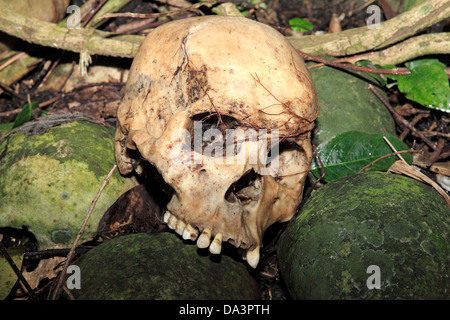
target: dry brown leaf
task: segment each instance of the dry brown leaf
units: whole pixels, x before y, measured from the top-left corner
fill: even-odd
[[[439,185],[429,178],[416,169],[412,167],[400,160],[397,160],[388,170],[388,172],[405,175],[422,182],[429,184],[438,192],[443,196],[449,206],[450,206],[450,198],[447,194]]]
[[[38,265],[37,268],[30,272],[23,270],[22,273],[25,278],[33,290],[37,289],[38,286],[41,280],[47,278],[50,280],[56,277],[59,271],[55,269],[60,263],[66,259],[66,257],[60,257],[56,256],[51,258],[41,260]]]
[[[331,18],[330,21],[328,33],[334,33],[341,32],[342,30],[340,20],[337,14],[333,13]]]
[[[448,162],[439,162],[435,163],[430,167],[430,171],[444,175],[450,177],[450,161]]]

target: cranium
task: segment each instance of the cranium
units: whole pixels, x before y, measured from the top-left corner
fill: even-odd
[[[115,149],[118,166],[123,175],[134,170],[141,174],[144,160],[155,167],[167,184],[174,189],[163,220],[185,239],[195,240],[200,248],[208,247],[212,253],[220,253],[223,240],[245,250],[248,263],[253,267],[257,266],[264,231],[274,223],[288,221],[295,213],[302,196],[303,187],[312,157],[310,137],[318,111],[316,94],[310,75],[297,51],[273,28],[245,18],[212,16],[206,16],[173,21],[159,27],[149,34],[142,43],[132,63],[124,95],[118,110]]]

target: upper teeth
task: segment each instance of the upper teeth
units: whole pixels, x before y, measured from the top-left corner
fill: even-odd
[[[200,248],[208,248],[209,246],[209,251],[213,254],[221,254],[222,242],[223,237],[221,233],[217,233],[214,237],[213,241],[211,243],[211,230],[205,228],[200,235],[197,229],[191,225],[186,223],[180,219],[178,219],[172,214],[166,209],[163,220],[168,226],[171,229],[175,230],[176,233],[180,235],[186,240],[190,240],[194,241],[197,240],[197,246]],[[246,260],[251,267],[255,268],[258,264],[260,256],[260,248],[258,245],[255,249],[251,250],[247,250],[246,256]]]
[[[200,236],[198,237],[197,242],[197,246],[200,248],[207,248],[210,244],[211,232],[212,231],[208,229],[204,229]]]
[[[189,223],[184,230],[182,235],[183,239],[187,240],[191,240],[194,241],[197,239],[198,235],[198,230],[190,225]]]
[[[213,254],[220,254],[222,245],[222,235],[223,234],[219,233],[214,237],[214,239],[209,248],[210,252]]]

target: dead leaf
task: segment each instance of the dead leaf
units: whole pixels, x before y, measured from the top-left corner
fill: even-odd
[[[450,162],[436,162],[438,163],[434,163],[430,168],[430,171],[444,175],[450,177]]]
[[[153,198],[147,190],[145,185],[138,185],[128,191],[118,198],[116,202],[106,211],[99,223],[98,228],[98,234],[103,238],[108,238],[120,233],[129,233],[133,231],[148,232],[161,232],[166,230],[166,226],[162,220],[162,209]]]
[[[430,185],[438,192],[443,196],[449,206],[450,206],[450,198],[447,194],[439,185],[429,178],[416,169],[412,167],[400,160],[397,160],[388,170],[388,172],[405,175],[422,182],[426,183]]]
[[[41,260],[35,270],[29,272],[23,269],[22,273],[25,278],[33,290],[37,289],[40,281],[46,278],[50,280],[56,277],[60,270],[55,270],[58,265],[63,261],[66,260],[66,257],[61,257],[55,256],[57,257],[53,257]]]
[[[334,33],[341,32],[342,30],[340,22],[340,18],[336,15],[338,14],[333,13],[331,18],[330,21],[328,32],[329,33]]]

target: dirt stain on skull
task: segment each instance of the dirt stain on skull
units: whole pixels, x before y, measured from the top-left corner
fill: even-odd
[[[198,70],[193,70],[188,64],[187,73],[187,79],[186,77],[188,92],[188,103],[191,104],[201,99],[206,95],[208,83],[206,73],[208,68],[204,65]]]
[[[150,90],[151,86],[151,81],[149,77],[149,76],[141,74],[140,74],[136,82],[132,84],[131,88],[128,90],[132,91],[136,91],[139,95],[142,91],[142,90],[146,89]]]

